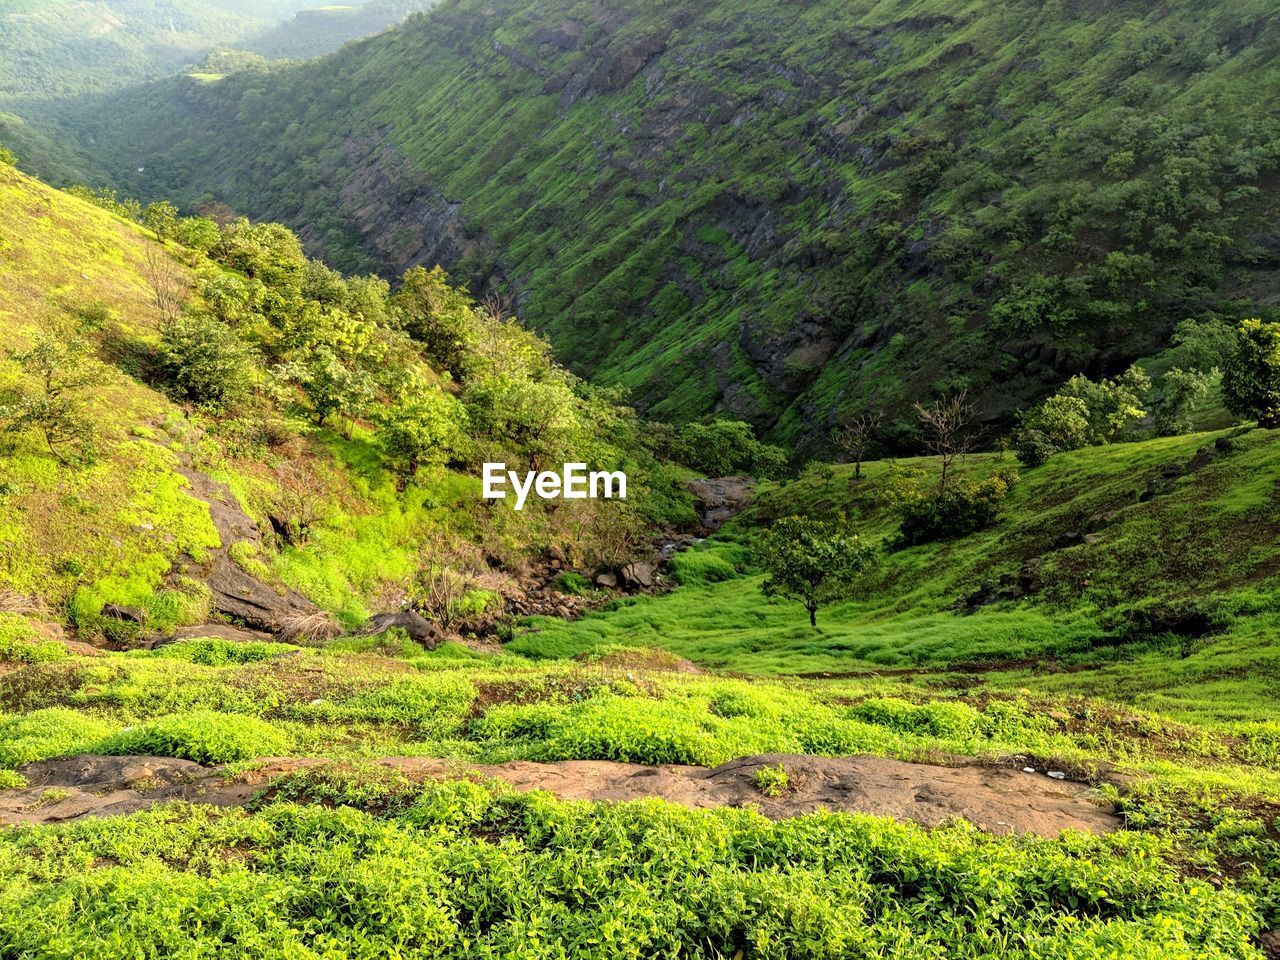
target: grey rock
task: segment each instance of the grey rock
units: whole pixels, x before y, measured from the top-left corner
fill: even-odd
[[[146,623],[147,615],[145,611],[130,607],[109,603],[104,605],[100,612],[101,616],[119,621],[141,625]]]
[[[633,562],[622,567],[620,572],[622,581],[626,586],[645,588],[653,586],[656,570],[652,564],[645,562]]]
[[[412,639],[429,649],[436,649],[446,638],[446,634],[435,624],[429,621],[414,610],[400,611],[377,614],[369,619],[365,631],[366,635],[377,635],[393,628],[401,629]]]

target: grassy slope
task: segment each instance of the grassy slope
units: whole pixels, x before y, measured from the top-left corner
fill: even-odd
[[[29,437],[0,459],[0,524],[4,545],[0,555],[0,579],[6,589],[42,596],[51,606],[65,606],[80,591],[124,603],[154,602],[162,626],[168,606],[157,594],[173,562],[184,552],[198,556],[219,542],[204,505],[185,495],[186,481],[176,473],[177,457],[168,447],[187,425],[174,405],[118,368],[109,368],[109,382],[93,392],[87,411],[103,433],[103,454],[95,465],[73,472],[65,471]],[[103,341],[124,351],[121,363],[128,363],[127,343],[153,329],[158,320],[142,271],[149,240],[141,229],[89,204],[50,189],[6,166],[0,168],[0,347],[20,350],[37,330],[89,306],[105,306],[112,315]],[[6,358],[0,362],[6,380],[19,376],[18,366]]]
[[[485,788],[383,784],[358,771],[292,784],[280,801],[252,815],[179,807],[100,824],[7,831],[0,838],[0,946],[43,956],[91,949],[97,954],[305,956],[325,935],[347,953],[465,954],[483,941],[500,952],[541,929],[548,949],[614,958],[625,948],[729,956],[745,942],[765,956],[838,956],[858,945],[923,954],[1061,956],[1257,957],[1248,938],[1280,923],[1273,820],[1278,801],[1274,659],[1275,536],[1266,525],[1274,513],[1280,444],[1257,430],[1236,439],[1236,450],[1143,504],[1133,499],[1168,462],[1185,463],[1211,434],[1075,452],[1026,474],[1000,527],[963,541],[890,554],[862,599],[825,613],[816,637],[790,607],[764,604],[732,538],[679,559],[684,588],[570,625],[546,624],[515,647],[539,655],[594,649],[603,656],[574,663],[481,658],[453,646],[429,655],[408,643],[343,640],[324,650],[202,642],[151,652],[70,655],[11,614],[0,617],[0,785],[25,761],[72,752],[164,753],[217,762],[288,753],[353,761],[382,754],[714,763],[753,750],[1027,759],[1090,776],[1114,763],[1139,778],[1122,805],[1135,829],[1107,840],[988,841],[961,827],[929,834],[869,818],[816,816],[774,829],[748,813],[685,813],[657,803],[608,808],[505,798]],[[110,440],[100,471],[71,480],[27,445],[0,460],[10,490],[0,502],[6,582],[63,600],[88,584],[112,599],[131,599],[113,576],[153,598],[174,550],[208,546],[207,514],[185,494],[162,442],[196,453],[251,497],[266,472],[229,455],[162,396],[119,369],[94,404]],[[136,227],[0,167],[0,311],[6,345],[21,346],[32,327],[97,299],[116,314],[105,339],[127,370],[130,344],[155,335],[141,267],[149,237]],[[370,590],[402,559],[413,528],[457,507],[445,490],[415,505],[395,496],[364,442],[320,435],[308,447],[340,477],[344,509],[309,549],[281,558],[300,583],[327,586],[339,603]],[[810,681],[679,675],[661,657],[598,650],[611,642],[658,644],[745,674],[1030,655],[1103,668],[1044,677],[1020,668],[960,681],[946,674]],[[756,520],[801,507],[824,515],[846,508],[874,538],[889,535],[888,464],[874,463],[851,493],[844,468],[763,492]],[[1114,656],[1104,625],[1106,608],[1132,609],[1151,596],[1194,599],[1226,626],[1179,660],[1176,639],[1147,637]],[[980,580],[1018,567],[1090,516],[1119,508],[1096,542],[1069,547],[1043,562],[1044,595],[1036,606],[1005,605],[962,619],[949,608]],[[645,844],[660,844],[665,865],[634,878]],[[1081,692],[1114,696],[1120,704],[1080,700]],[[312,917],[308,933],[279,917]],[[988,458],[974,458],[966,472],[990,470]],[[1177,715],[1133,711],[1134,702]]]
[[[658,645],[705,664],[757,673],[834,672],[892,667],[943,667],[952,663],[1029,659],[1063,665],[1119,663],[1102,669],[1045,676],[1042,670],[986,674],[988,684],[1113,695],[1125,702],[1226,718],[1266,717],[1280,692],[1273,641],[1280,556],[1273,520],[1280,495],[1280,436],[1258,430],[1235,438],[1233,452],[1173,484],[1147,503],[1136,499],[1167,464],[1186,464],[1199,448],[1226,434],[1203,434],[1079,450],[1024,474],[998,527],[958,541],[889,552],[856,599],[822,612],[817,632],[809,629],[797,605],[767,602],[759,593],[760,575],[736,573],[748,558],[737,542],[715,543],[676,562],[693,583],[667,596],[631,601],[618,611],[570,624],[544,623],[514,646],[523,652],[567,655],[603,643]],[[755,512],[767,517],[799,508],[830,517],[843,509],[867,536],[884,541],[894,532],[894,511],[883,502],[892,477],[935,466],[925,459],[866,464],[864,480],[851,486],[849,467],[837,468],[827,480],[817,470],[781,490],[765,489]],[[1180,638],[1138,629],[1143,610],[1191,603],[1219,624],[1217,631],[1190,643],[1190,657],[1179,658]],[[954,608],[987,581],[1018,572],[1030,560],[1044,586],[1032,600],[1001,603],[964,616]],[[1084,542],[1053,549],[1063,535],[1095,530],[1090,520],[1116,511]],[[992,455],[973,457],[964,470],[979,476],[1000,464]]]
[[[357,425],[350,440],[302,421],[288,421],[291,444],[266,456],[173,402],[145,381],[145,358],[158,337],[158,318],[145,275],[146,251],[155,245],[146,230],[0,165],[0,348],[19,349],[48,324],[71,321],[86,307],[105,307],[111,315],[101,339],[108,380],[88,396],[88,412],[103,437],[98,462],[79,470],[63,470],[32,435],[23,435],[0,459],[0,589],[41,598],[49,616],[93,631],[105,601],[145,608],[153,630],[205,619],[203,587],[182,580],[182,555],[200,559],[220,543],[204,504],[186,495],[187,483],[176,470],[180,456],[229,486],[244,508],[262,525],[278,488],[275,470],[283,465],[312,470],[332,495],[325,514],[307,545],[242,558],[250,571],[295,587],[350,626],[360,623],[376,610],[400,606],[425,533],[446,529],[476,540],[484,529],[489,548],[519,555],[547,532],[547,515],[536,510],[484,519],[477,511],[479,479],[439,470],[403,492],[384,466],[368,429]],[[21,377],[19,367],[3,353],[0,374],[7,382]]]
[[[920,393],[968,384],[1001,414],[1067,375],[1089,367],[1113,367],[1159,348],[1173,322],[1203,309],[1258,309],[1224,303],[1235,293],[1264,306],[1275,301],[1273,264],[1245,238],[1271,215],[1277,134],[1267,118],[1276,39],[1267,4],[1112,4],[1084,9],[888,2],[773,4],[623,4],[607,16],[573,0],[541,0],[537,7],[455,0],[399,30],[305,67],[198,87],[179,80],[94,109],[83,121],[118,184],[136,193],[197,198],[209,190],[245,209],[298,224],[329,254],[367,263],[357,249],[369,142],[385,135],[411,170],[391,177],[460,202],[468,233],[485,235],[459,265],[482,276],[495,258],[529,295],[524,316],[550,332],[562,355],[599,378],[627,384],[658,413],[679,418],[719,405],[770,421],[789,439],[809,435],[833,413],[875,404],[900,412]],[[362,223],[391,258],[414,224]],[[1002,297],[1027,306],[1014,330],[993,331],[987,314]],[[580,83],[607,54],[613,63],[647,63],[640,75]],[[564,52],[536,38],[563,23],[582,28],[577,46]],[[1205,231],[1236,238],[1218,253]]]
[[[209,48],[231,45],[269,27],[277,20],[306,6],[305,0],[275,0],[269,3],[220,3],[215,0],[132,0],[126,3],[78,3],[73,0],[0,0],[0,137],[31,158],[40,157],[47,174],[83,178],[92,166],[66,146],[57,121],[68,101],[167,76],[198,59]]]

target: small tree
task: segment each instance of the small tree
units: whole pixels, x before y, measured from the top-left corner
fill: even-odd
[[[322,424],[334,417],[344,418],[343,430],[344,436],[350,436],[352,419],[361,415],[375,396],[376,384],[365,370],[348,368],[328,346],[321,346],[313,351],[301,367],[300,377],[315,409],[317,421]]]
[[[955,461],[972,451],[977,438],[972,429],[972,422],[976,407],[967,397],[967,391],[962,391],[950,398],[945,398],[928,405],[918,403],[914,404],[924,435],[924,446],[929,453],[940,459],[939,493],[945,493],[949,470]]]
[[[147,245],[141,272],[151,288],[151,300],[161,318],[162,326],[167,326],[177,321],[182,314],[190,294],[190,287],[186,276],[181,269],[164,250],[154,245]]]
[[[1144,398],[1151,385],[1149,377],[1135,364],[1118,377],[1094,382],[1081,375],[1070,378],[1057,395],[1061,397],[1077,398],[1085,404],[1089,422],[1088,445],[1110,444],[1121,438],[1129,429],[1146,415]]]
[[[426,389],[419,394],[390,408],[380,422],[379,441],[384,455],[397,474],[404,480],[412,479],[421,466],[431,463],[445,463],[455,458],[465,442],[467,421],[465,409],[452,397],[436,389]]]
[[[256,359],[254,351],[226,324],[208,315],[181,316],[165,327],[157,352],[158,367],[179,398],[214,409],[221,409],[247,396],[251,390]]]
[[[301,547],[307,544],[311,531],[328,514],[333,493],[328,477],[321,475],[305,461],[284,461],[274,469],[277,490],[272,502],[275,519],[282,529],[283,535],[290,544]]]
[[[1089,411],[1084,401],[1077,397],[1054,395],[1023,416],[1022,423],[1014,437],[1014,445],[1018,458],[1028,467],[1037,467],[1059,451],[1078,449],[1086,445],[1089,437]]]
[[[833,432],[832,439],[835,444],[854,464],[855,468],[853,476],[855,480],[860,479],[862,462],[882,423],[883,415],[878,412],[857,414]]]
[[[179,212],[177,207],[169,201],[159,201],[146,206],[142,214],[142,224],[153,231],[160,240],[166,240],[176,236],[179,220]]]
[[[106,368],[95,356],[92,346],[81,336],[69,331],[46,330],[37,335],[31,347],[24,351],[10,351],[10,358],[20,365],[29,381],[0,401],[0,427],[7,432],[17,433],[33,430],[41,435],[50,453],[66,466],[73,460],[87,460],[93,457],[96,437],[93,422],[79,393],[83,389],[101,384],[106,379]]]
[[[1242,322],[1238,330],[1236,350],[1226,364],[1223,374],[1223,394],[1227,409],[1240,418],[1256,418],[1259,427],[1271,429],[1280,427],[1280,323],[1249,319]]]
[[[769,573],[761,588],[767,597],[779,596],[798,601],[805,606],[812,627],[816,628],[816,613],[820,605],[847,597],[855,581],[871,564],[875,550],[857,536],[843,533],[828,523],[800,517],[790,517],[777,522],[762,536],[756,551],[757,562]]]
[[[1192,426],[1192,415],[1200,402],[1206,395],[1216,375],[1193,370],[1185,371],[1178,367],[1174,367],[1165,374],[1162,383],[1162,393],[1155,412],[1155,424],[1157,432],[1164,437],[1188,432]]]

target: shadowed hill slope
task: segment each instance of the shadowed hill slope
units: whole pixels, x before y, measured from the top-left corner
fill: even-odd
[[[474,282],[503,282],[576,370],[633,388],[641,406],[677,420],[717,408],[772,426],[776,438],[814,441],[839,417],[874,407],[892,411],[903,433],[911,399],[966,386],[982,398],[986,417],[1001,419],[1074,372],[1111,373],[1163,347],[1173,324],[1187,316],[1268,310],[1277,299],[1274,185],[1280,154],[1274,97],[1279,29],[1271,3],[958,4],[815,0],[791,4],[624,2],[603,7],[567,0],[453,0],[391,32],[300,68],[242,72],[210,85],[180,78],[92,108],[78,123],[115,183],[130,193],[221,199],[240,209],[294,224],[315,248],[345,263],[398,271],[408,264],[441,262]]]

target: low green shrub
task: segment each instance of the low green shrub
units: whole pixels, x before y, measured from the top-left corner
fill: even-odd
[[[776,767],[762,767],[755,771],[752,777],[753,783],[760,792],[769,798],[779,798],[785,794],[790,785],[790,779],[783,765],[779,763]]]
[[[153,755],[186,759],[205,764],[216,764],[283,754],[290,748],[289,738],[269,722],[254,717],[198,710],[185,713],[167,715],[118,732],[96,745],[95,752],[107,755]]]
[[[589,596],[593,591],[590,583],[585,576],[576,571],[566,571],[557,575],[551,582],[552,589],[562,593],[577,596]]]
[[[40,635],[23,616],[9,613],[0,613],[0,662],[23,663],[27,664],[56,661],[66,658],[67,654],[64,645]]]
[[[689,810],[659,801],[607,804],[571,803],[468,781],[407,785],[398,778],[357,768],[300,774],[288,783],[284,797],[324,803],[272,802],[255,813],[189,806],[0,834],[0,938],[15,955],[93,956],[109,960],[142,956],[280,959],[311,955],[320,942],[333,957],[577,957],[583,960],[631,960],[659,956],[819,960],[861,956],[943,958],[1125,957],[1140,960],[1225,960],[1248,956],[1260,922],[1251,896],[1178,873],[1165,839],[1122,831],[1105,837],[1070,833],[1057,840],[994,837],[961,823],[929,830],[870,816],[821,813],[773,822],[750,810]],[[380,817],[346,805],[352,802],[384,812]]]
[[[939,540],[956,539],[989,527],[998,520],[1001,507],[1007,494],[1018,481],[1017,472],[1005,470],[978,482],[955,482],[943,493],[906,502],[900,508],[899,542],[907,547]]]
[[[963,703],[939,701],[918,705],[896,698],[871,698],[851,707],[850,712],[855,718],[871,724],[902,732],[926,736],[963,738],[977,734],[982,716],[975,709]]]
[[[200,638],[165,645],[152,653],[155,657],[177,659],[207,666],[221,666],[254,663],[292,652],[296,652],[298,648],[288,644],[269,642],[238,642],[217,638]]]
[[[428,738],[451,737],[458,732],[476,694],[475,688],[468,678],[455,672],[437,672],[400,679],[356,695],[340,703],[325,702],[294,709],[291,714],[306,720],[363,721],[400,725],[412,729],[417,735]]]
[[[84,752],[94,752],[95,746],[113,728],[107,722],[83,713],[63,708],[47,708],[20,715],[0,717],[0,767],[15,767],[40,760]]]

